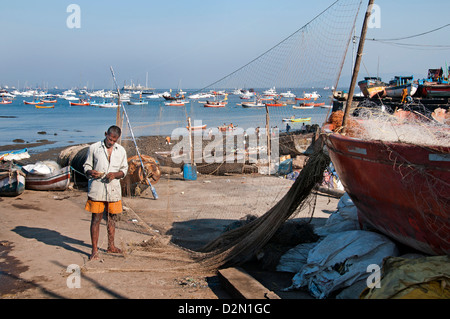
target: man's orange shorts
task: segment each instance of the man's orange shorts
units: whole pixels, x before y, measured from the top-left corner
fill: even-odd
[[[88,199],[85,206],[85,210],[86,210],[92,213],[102,213],[106,211],[110,214],[117,214],[122,213],[123,209],[121,200],[114,202],[95,201]]]

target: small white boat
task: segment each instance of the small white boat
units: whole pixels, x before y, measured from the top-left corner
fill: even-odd
[[[305,93],[304,91],[303,96],[303,98],[316,99],[320,98],[322,96],[316,92],[318,91],[314,91],[311,93]]]
[[[271,88],[267,90],[266,89],[263,93],[264,96],[277,96],[277,93],[275,87],[274,87],[272,88]]]
[[[106,101],[101,102],[97,102],[93,101],[95,102],[91,102],[91,106],[95,106],[103,108],[111,108],[118,107],[118,104],[114,102],[104,102]]]
[[[290,91],[288,91],[286,92],[280,93],[281,98],[282,97],[289,98],[294,98],[297,96]]]
[[[292,105],[293,109],[313,109],[314,107],[314,105],[302,106],[303,105],[298,106],[294,105],[293,107]]]
[[[130,105],[147,105],[148,103],[148,101],[144,101],[143,100],[139,101],[127,101],[127,104]]]
[[[55,162],[55,166],[46,165],[45,163],[37,163],[33,164],[27,165],[22,168],[26,173],[25,182],[25,189],[42,190],[65,190],[69,186],[70,180],[70,165],[63,168],[57,167]]]
[[[188,103],[188,101],[182,100],[174,100],[170,101],[163,103],[167,106],[183,106]]]

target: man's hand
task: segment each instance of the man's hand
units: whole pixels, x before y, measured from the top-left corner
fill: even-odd
[[[111,181],[115,179],[119,179],[122,178],[124,174],[120,171],[121,172],[111,172],[107,174],[106,174],[105,178],[109,180],[107,181]]]
[[[95,170],[91,170],[86,173],[92,177],[92,178],[96,179],[101,178],[104,174],[104,172],[100,172]]]

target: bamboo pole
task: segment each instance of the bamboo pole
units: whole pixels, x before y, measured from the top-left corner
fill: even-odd
[[[345,127],[347,123],[348,117],[353,100],[354,91],[362,57],[367,29],[368,22],[370,17],[374,0],[369,0],[368,6],[366,12],[362,29],[359,44],[352,77],[349,92],[342,124],[343,128],[343,132],[345,132]]]
[[[270,123],[270,119],[269,112],[267,104],[265,105],[266,113],[266,125],[267,143],[267,147],[268,165],[268,175],[270,175],[271,163],[271,135],[269,123]]]

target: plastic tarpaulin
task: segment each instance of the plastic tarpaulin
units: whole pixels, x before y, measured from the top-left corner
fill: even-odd
[[[450,299],[450,256],[431,256],[412,259],[393,257],[387,258],[384,262],[382,270],[382,277],[378,288],[366,288],[362,293],[360,298],[365,299]]]
[[[307,287],[312,295],[316,298],[322,299],[327,297],[330,293],[341,288],[347,287],[358,281],[367,279],[370,274],[368,270],[369,265],[377,264],[380,268],[384,258],[391,256],[398,256],[398,251],[396,245],[387,237],[373,232],[358,230],[350,230],[331,234],[327,236],[313,248],[310,251],[307,259],[307,263],[293,278],[293,282],[289,290],[303,287]]]

